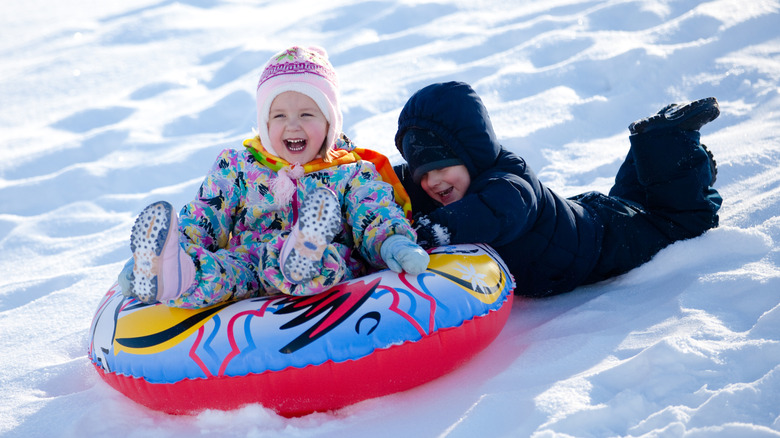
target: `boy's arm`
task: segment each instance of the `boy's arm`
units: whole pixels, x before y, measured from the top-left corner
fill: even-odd
[[[468,243],[484,243],[499,246],[509,243],[529,230],[537,214],[539,194],[527,181],[510,174],[505,174],[499,177],[493,177],[459,201],[436,209],[427,215],[431,222],[440,224],[448,229],[451,244]]]

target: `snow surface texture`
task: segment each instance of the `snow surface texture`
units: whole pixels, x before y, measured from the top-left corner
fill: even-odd
[[[780,436],[780,43],[780,2],[776,0],[643,0],[451,1],[189,0],[88,1],[14,0],[4,3],[0,24],[0,415],[0,437],[270,437],[431,437]],[[471,83],[485,100],[503,145],[524,156],[545,182],[565,195],[608,189],[628,146],[628,124],[670,103],[716,95],[723,114],[701,132],[720,165],[717,186],[725,198],[720,227],[699,238],[674,244],[644,266],[615,279],[546,300],[517,300],[506,328],[485,352],[454,373],[410,391],[360,403],[339,411],[286,419],[256,405],[229,412],[205,412],[196,416],[168,416],[135,404],[102,382],[86,358],[88,325],[100,299],[130,255],[128,237],[135,216],[146,204],[163,198],[178,207],[192,198],[217,153],[251,135],[255,116],[254,91],[261,66],[273,53],[295,43],[320,45],[327,49],[342,81],[346,133],[360,146],[376,148],[399,160],[392,143],[399,108],[414,91],[434,81],[461,80]]]

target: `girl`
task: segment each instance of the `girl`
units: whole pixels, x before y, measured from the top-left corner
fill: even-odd
[[[391,183],[396,180],[392,170],[381,177],[374,163],[360,158],[379,154],[354,147],[341,133],[342,124],[337,77],[323,49],[292,47],[272,57],[264,68],[257,87],[258,136],[244,141],[245,151],[223,150],[207,175],[195,199],[181,209],[178,219],[169,202],[157,202],[142,210],[131,233],[132,257],[119,279],[125,293],[146,303],[161,302],[172,307],[202,308],[220,302],[279,292],[295,295],[320,293],[341,281],[365,274],[367,270],[388,267],[397,272],[420,273],[427,268],[428,254],[414,243],[416,236],[397,200],[406,196],[401,187],[395,194]]]

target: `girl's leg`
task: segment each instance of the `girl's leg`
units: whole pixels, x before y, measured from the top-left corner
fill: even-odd
[[[304,230],[304,235],[316,234],[328,242],[321,242],[315,239],[307,239],[304,243],[322,243],[322,248],[309,248],[303,244],[302,251],[305,256],[315,252],[321,255],[316,261],[316,272],[305,282],[291,282],[282,274],[280,254],[285,243],[288,239],[289,232],[280,233],[266,242],[229,249],[220,249],[213,245],[209,247],[188,239],[181,245],[183,251],[194,263],[195,270],[192,285],[174,299],[160,301],[171,307],[196,308],[209,306],[221,302],[280,292],[292,295],[308,295],[324,291],[344,279],[351,278],[354,270],[349,262],[349,251],[342,245],[330,243],[335,232],[323,229],[321,221],[328,215],[325,211],[335,209],[338,225],[340,221],[340,211],[334,194],[331,198],[319,199],[320,202],[311,203],[315,208],[301,208],[301,216],[308,216],[310,226]],[[332,207],[325,209],[325,203]]]
[[[259,262],[258,252],[260,248],[221,249],[211,251],[204,247],[190,242],[182,245],[186,252],[194,261],[196,269],[194,285],[174,300],[163,301],[167,306],[185,308],[201,308],[227,301],[242,299],[263,295],[266,291],[259,277],[257,266]]]
[[[179,237],[177,216],[169,202],[161,201],[147,206],[139,215],[132,228],[130,244],[133,255],[132,273],[129,277],[128,294],[146,303],[152,303],[174,299],[190,288],[194,280],[195,268],[192,260],[183,250],[179,244]]]
[[[283,232],[265,243],[252,248],[244,247],[239,250],[222,249],[212,252],[201,246],[190,244],[184,245],[187,253],[193,257],[196,269],[194,285],[178,298],[163,303],[172,307],[195,308],[204,307],[226,301],[243,299],[280,292],[291,295],[309,295],[325,291],[341,281],[352,277],[345,256],[346,250],[340,245],[331,243],[324,249],[317,275],[307,282],[300,284],[292,283],[285,278],[280,267],[280,253],[289,232]]]
[[[299,211],[298,219],[284,243],[279,260],[283,274],[288,281],[298,284],[304,284],[309,282],[318,275],[321,269],[324,251],[341,229],[341,211],[338,199],[333,191],[325,187],[321,187],[306,196]]]
[[[233,251],[219,249],[211,251],[205,247],[186,238],[180,231],[177,216],[170,203],[162,201],[151,204],[140,213],[131,233],[131,249],[133,253],[132,273],[129,278],[127,294],[149,304],[160,302],[169,306],[185,308],[199,308],[225,301],[253,296],[263,292],[256,269],[258,258],[256,248],[243,248]]]
[[[317,274],[304,283],[294,283],[289,281],[282,272],[283,263],[281,259],[282,248],[290,233],[285,232],[273,238],[265,245],[261,253],[259,270],[261,284],[265,290],[275,293],[279,292],[290,295],[311,295],[326,291],[341,281],[353,278],[352,271],[347,263],[348,252],[343,245],[331,243],[325,247],[320,261],[317,265]]]
[[[291,232],[276,240],[277,244],[269,246],[264,258],[263,277],[276,289],[284,293],[294,295],[309,295],[325,291],[340,281],[345,276],[346,268],[345,253],[341,254],[337,245],[331,243],[341,228],[341,207],[335,193],[328,188],[322,187],[307,194],[298,213],[298,218]]]

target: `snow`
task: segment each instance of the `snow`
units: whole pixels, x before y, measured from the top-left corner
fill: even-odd
[[[14,0],[5,3],[0,21],[0,435],[4,437],[66,437],[99,436],[158,437],[220,436],[229,437],[425,437],[780,436],[780,33],[779,0],[516,0],[281,1],[211,0],[109,2],[94,0]],[[139,406],[102,382],[86,357],[88,329],[97,304],[130,254],[128,240],[131,223],[144,205],[162,198],[180,206],[192,198],[203,176],[222,147],[238,148],[255,124],[254,90],[262,64],[275,52],[296,43],[326,47],[342,81],[345,130],[359,146],[375,148],[398,160],[392,141],[399,109],[414,91],[434,81],[459,80],[471,83],[483,97],[503,145],[524,156],[547,184],[565,195],[608,189],[628,146],[626,126],[671,102],[717,96],[723,114],[701,132],[719,164],[717,187],[724,197],[720,227],[698,238],[673,244],[646,264],[622,276],[549,299],[516,301],[506,328],[482,354],[450,375],[409,391],[359,403],[341,410],[287,419],[255,404],[232,412],[207,411],[195,416],[170,416]]]

